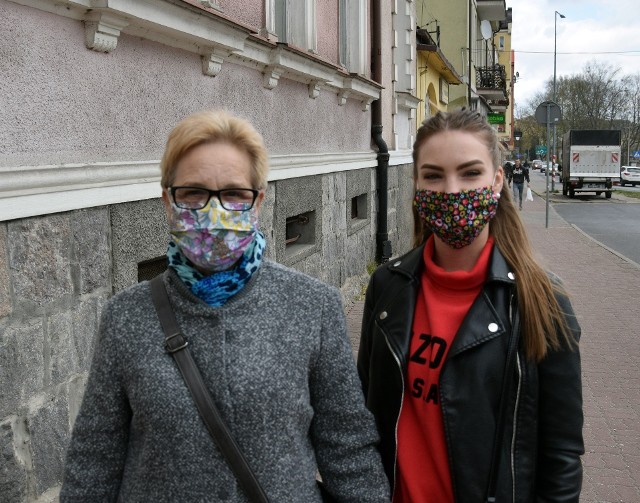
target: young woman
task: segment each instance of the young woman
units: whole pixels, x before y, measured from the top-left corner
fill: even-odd
[[[419,128],[413,152],[415,188],[415,250],[380,267],[373,275],[367,291],[358,366],[368,406],[374,414],[381,437],[381,453],[395,502],[578,502],[582,478],[581,457],[583,453],[581,381],[578,341],[581,332],[568,300],[557,280],[548,276],[534,260],[526,233],[505,183],[496,135],[486,121],[476,112],[465,110],[434,115]]]
[[[382,503],[389,500],[389,489],[376,447],[378,436],[370,412],[365,408],[348,339],[339,291],[305,275],[264,259],[265,239],[257,224],[267,184],[268,158],[261,136],[248,122],[223,111],[197,113],[181,121],[170,134],[161,164],[162,197],[169,221],[168,268],[162,277],[171,305],[199,371],[222,416],[271,502],[322,502],[315,474],[320,472],[326,488],[336,501]],[[172,355],[165,348],[165,337],[155,310],[149,282],[143,282],[113,296],[105,308],[84,399],[75,424],[60,498],[61,502],[248,502],[230,467],[209,434]]]

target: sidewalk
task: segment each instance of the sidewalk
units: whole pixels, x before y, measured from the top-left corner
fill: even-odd
[[[582,329],[581,349],[583,380],[585,454],[583,460],[585,470],[581,501],[587,503],[621,502],[640,503],[640,330],[638,316],[640,301],[640,270],[570,225],[555,212],[551,203],[549,209],[549,226],[545,229],[544,177],[537,172],[531,172],[531,187],[534,193],[534,202],[525,202],[521,214],[540,263],[560,277],[571,294],[572,302]],[[359,301],[348,308],[347,317],[349,335],[356,349],[358,344],[363,302]],[[556,190],[560,188],[556,178]]]

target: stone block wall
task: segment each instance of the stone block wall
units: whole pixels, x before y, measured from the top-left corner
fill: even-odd
[[[112,291],[111,266],[111,242],[108,231],[109,208],[99,208],[0,223],[0,424],[0,500],[8,503],[28,501],[54,501],[61,478],[64,458],[72,421],[78,410],[93,349],[93,345],[101,310]]]
[[[2,503],[56,502],[62,478],[65,454],[73,424],[81,402],[101,312],[107,300],[112,294],[137,282],[139,263],[164,256],[167,244],[166,215],[160,199],[156,199],[9,221],[0,223],[0,497]],[[261,227],[267,238],[267,257],[300,270],[342,289],[345,302],[353,300],[367,280],[366,267],[375,259],[376,211],[376,170],[372,168],[271,182],[260,215]],[[389,168],[389,232],[394,257],[407,251],[412,227],[411,214],[412,181],[410,165]],[[313,240],[292,251],[286,245],[287,219],[313,211]]]

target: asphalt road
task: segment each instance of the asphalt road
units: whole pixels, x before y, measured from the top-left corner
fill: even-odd
[[[587,234],[605,245],[640,265],[640,203],[604,202],[604,197],[596,198],[592,196],[597,202],[591,203],[587,200],[572,202],[563,201],[552,205],[557,213],[569,223],[578,227]]]

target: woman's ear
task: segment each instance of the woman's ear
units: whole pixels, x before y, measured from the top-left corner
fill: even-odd
[[[503,187],[504,183],[504,171],[502,167],[498,166],[496,169],[494,181],[493,186],[493,192],[497,194],[499,194],[501,191]]]
[[[261,190],[260,190],[255,202],[254,205],[255,210],[257,215],[259,215],[261,207],[262,204],[265,196],[265,189]]]
[[[166,188],[162,188],[162,200],[164,204],[167,216],[167,221],[170,222],[171,220],[171,213],[172,215],[171,208],[170,197]]]

